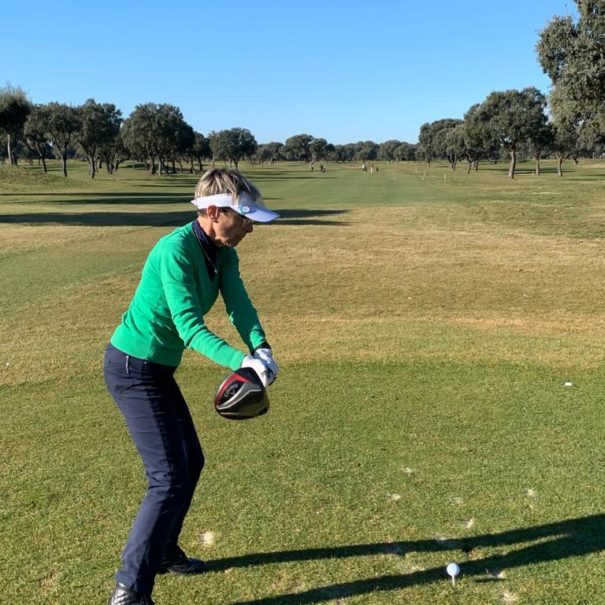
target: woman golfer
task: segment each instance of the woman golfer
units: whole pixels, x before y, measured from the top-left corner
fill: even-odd
[[[155,576],[159,573],[197,574],[208,570],[204,562],[187,556],[178,545],[178,538],[204,463],[203,453],[186,403],[173,376],[185,348],[190,348],[233,370],[243,367],[253,368],[266,386],[274,380],[278,371],[257,314],[248,296],[240,276],[235,248],[253,229],[253,221],[268,223],[279,216],[265,208],[259,191],[237,171],[218,168],[209,170],[199,179],[193,203],[198,209],[197,219],[160,239],[147,258],[138,287],[128,309],[110,340],[104,359],[104,373],[107,386],[123,416],[146,469],[148,489],[132,528],[122,555],[122,565],[116,576],[116,586],[108,605],[150,605]],[[238,351],[206,327],[204,317],[214,304],[220,291],[229,316],[250,353]]]

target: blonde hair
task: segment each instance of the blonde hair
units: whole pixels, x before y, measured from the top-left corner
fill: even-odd
[[[195,191],[195,198],[225,193],[231,194],[236,200],[241,192],[245,192],[249,194],[257,205],[264,206],[262,196],[258,189],[240,173],[234,169],[224,168],[211,168],[202,175],[197,184]]]

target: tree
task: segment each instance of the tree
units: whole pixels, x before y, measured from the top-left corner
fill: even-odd
[[[170,104],[160,104],[155,106],[152,113],[151,136],[151,144],[159,163],[159,170],[160,174],[167,172],[167,165],[172,162],[174,172],[174,163],[176,159],[187,147],[193,143],[194,136],[192,127],[186,123],[179,108]]]
[[[76,136],[80,129],[81,123],[76,108],[68,105],[55,102],[52,102],[47,105],[48,117],[47,129],[54,148],[59,155],[62,161],[63,175],[67,178],[67,161],[68,155]]]
[[[125,145],[123,140],[121,128],[116,137],[110,142],[100,145],[97,151],[97,153],[99,160],[99,168],[103,162],[106,167],[107,172],[111,174],[118,170],[120,163],[130,158],[130,152]]]
[[[329,149],[329,145],[325,138],[316,138],[311,141],[309,147],[310,152],[312,160],[317,161],[326,160],[328,155]]]
[[[468,110],[464,116],[463,127],[465,154],[468,162],[468,174],[473,167],[477,172],[480,160],[496,156],[500,148],[500,144],[489,124],[482,119],[483,117],[479,111],[481,104],[475,104]]]
[[[527,139],[528,149],[535,161],[535,174],[540,176],[541,170],[541,166],[540,164],[542,156],[549,152],[552,148],[554,137],[554,131],[552,123],[546,121],[542,124],[537,126],[529,135]]]
[[[124,122],[122,130],[122,138],[126,147],[135,158],[145,162],[151,175],[156,173],[156,159],[159,164],[159,170],[160,174],[167,171],[167,165],[172,162],[174,171],[174,164],[178,158],[188,153],[189,148],[194,142],[194,131],[185,121],[179,108],[169,104],[146,103],[136,106],[134,110]]]
[[[355,150],[353,144],[349,144],[345,145],[335,145],[334,156],[335,161],[339,162],[343,162],[350,161],[354,159]]]
[[[49,136],[47,127],[49,122],[49,112],[47,106],[43,105],[33,105],[24,125],[23,134],[24,142],[28,148],[42,163],[43,171],[47,172],[46,158],[50,156]]]
[[[235,128],[228,130],[223,130],[216,133],[211,133],[210,138],[210,146],[214,157],[233,162],[237,170],[239,162],[242,158],[250,156],[254,154],[258,145],[254,137],[249,130],[241,128]]]
[[[554,89],[561,98],[565,98],[569,106],[567,113],[573,112],[576,116],[587,117],[599,117],[602,125],[605,123],[605,0],[575,0],[579,16],[576,24],[571,17],[554,17],[541,33],[537,47],[538,57],[543,70],[552,80]]]
[[[89,175],[94,179],[96,172],[96,167],[99,147],[111,145],[119,133],[122,120],[121,111],[112,104],[101,104],[92,99],[88,99],[83,105],[77,108],[80,124],[80,128],[76,137],[77,142],[87,158],[89,165]]]
[[[423,160],[427,162],[430,168],[431,161],[434,159],[435,155],[432,135],[431,124],[425,123],[420,127],[419,142],[417,150],[417,157],[419,160]]]
[[[578,144],[578,132],[574,123],[564,119],[559,119],[553,126],[553,135],[551,143],[551,148],[557,160],[557,171],[559,176],[562,176],[562,166],[563,160],[571,156],[577,148]]]
[[[407,142],[402,142],[394,151],[393,155],[395,160],[400,161],[416,161],[417,145],[411,144]]]
[[[24,91],[18,87],[12,87],[9,83],[5,87],[0,89],[0,129],[6,136],[6,142],[7,156],[10,164],[14,166],[17,162],[14,151],[20,139],[22,138],[25,122],[31,110],[31,105]]]
[[[430,165],[432,160],[438,158],[447,159],[452,169],[454,169],[459,158],[460,152],[459,146],[462,142],[462,138],[458,137],[459,141],[455,142],[451,137],[448,139],[449,133],[457,126],[462,124],[462,120],[448,118],[435,121],[431,123],[426,123],[421,126],[419,137],[419,145],[418,154]]]
[[[449,163],[452,170],[455,170],[459,160],[467,156],[466,143],[464,132],[464,125],[462,120],[457,120],[454,126],[445,130],[444,143],[444,147],[445,155]]]
[[[212,153],[209,140],[202,134],[198,132],[194,132],[194,136],[193,143],[190,150],[191,156],[191,164],[193,167],[193,160],[197,160],[200,174],[203,170],[203,160],[208,159],[212,157]]]
[[[182,119],[175,126],[175,145],[172,160],[173,173],[176,173],[175,165],[175,161],[178,161],[180,166],[180,171],[183,172],[182,159],[188,158],[192,167],[192,152],[195,141],[195,132],[191,126]]]
[[[392,161],[397,160],[396,154],[398,149],[402,144],[399,140],[388,140],[380,144],[378,155],[379,159],[387,161]]]
[[[156,173],[156,167],[157,151],[155,141],[156,137],[155,130],[155,117],[158,110],[157,104],[151,103],[146,103],[135,106],[135,109],[123,123],[121,133],[123,142],[129,152],[135,159],[145,162],[151,175]]]
[[[578,155],[583,155],[589,157],[597,157],[602,156],[605,152],[605,133],[599,120],[594,118],[584,120],[579,124],[578,131],[578,145],[577,147]]]
[[[429,126],[431,133],[431,138],[434,156],[441,159],[447,159],[453,171],[455,169],[457,162],[463,150],[463,141],[461,137],[456,138],[452,138],[452,132],[464,121],[457,119],[447,118],[432,122]]]
[[[289,160],[309,162],[311,158],[311,150],[310,146],[315,137],[305,134],[301,134],[287,138],[281,151],[281,152],[285,159]]]
[[[281,158],[281,150],[284,145],[279,142],[272,142],[268,143],[259,145],[257,149],[256,156],[257,160],[261,162],[261,163],[268,162],[272,163],[277,160]]]
[[[533,87],[529,87],[520,91],[516,90],[509,90],[501,92],[492,92],[482,104],[476,110],[476,118],[491,134],[508,153],[510,157],[509,178],[514,178],[517,160],[517,153],[521,145],[525,144],[529,139],[544,128],[548,118],[545,114],[546,99],[540,91]]]
[[[360,141],[354,144],[355,149],[354,158],[360,161],[373,161],[377,159],[379,149],[379,145],[371,141]]]

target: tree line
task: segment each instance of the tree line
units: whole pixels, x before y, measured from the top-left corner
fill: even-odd
[[[548,98],[534,87],[517,90],[493,91],[485,100],[470,107],[462,119],[446,118],[422,124],[416,145],[394,139],[378,144],[370,140],[336,146],[307,134],[294,135],[282,142],[258,144],[253,134],[245,128],[213,131],[204,136],[187,123],[178,107],[168,104],[139,104],[125,120],[114,104],[96,102],[93,98],[76,107],[61,103],[33,104],[22,90],[8,85],[0,91],[0,130],[6,142],[0,149],[0,160],[16,164],[19,158],[37,159],[46,172],[46,158],[59,157],[67,177],[67,159],[78,156],[87,159],[91,178],[103,164],[109,172],[115,171],[124,160],[131,159],[145,163],[150,174],[183,171],[186,163],[190,172],[203,171],[203,162],[222,160],[238,165],[242,159],[261,163],[281,160],[314,161],[421,161],[446,160],[454,170],[460,161],[468,162],[468,170],[477,169],[480,161],[495,161],[505,156],[510,158],[509,177],[514,178],[518,158],[534,157],[538,174],[542,157],[556,157],[561,175],[563,159],[602,155],[605,151],[605,0],[575,0],[579,15],[576,23],[570,16],[553,18],[540,34],[536,49],[541,66],[553,83]]]
[[[288,160],[311,162],[320,161],[412,160],[416,159],[416,145],[391,140],[381,145],[370,141],[341,145],[330,144],[324,139],[305,134],[292,136],[283,143],[277,141],[259,145],[253,134],[245,128],[234,128],[210,133],[206,136],[196,131],[185,120],[180,109],[174,105],[150,103],[137,105],[129,117],[123,120],[121,111],[112,103],[99,103],[92,98],[76,107],[64,103],[32,104],[22,89],[8,86],[0,90],[0,131],[4,136],[6,144],[0,147],[0,159],[16,165],[18,158],[37,159],[46,173],[46,160],[53,157],[60,159],[66,177],[68,158],[83,157],[88,161],[90,175],[93,179],[98,169],[103,166],[110,172],[114,172],[123,161],[131,159],[145,163],[150,174],[182,171],[202,171],[204,162],[222,160],[238,165],[242,159],[260,163]]]

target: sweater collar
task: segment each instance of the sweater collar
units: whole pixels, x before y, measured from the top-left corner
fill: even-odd
[[[197,240],[203,253],[208,273],[211,279],[218,274],[217,257],[219,249],[204,231],[197,220],[192,221],[192,227]]]

